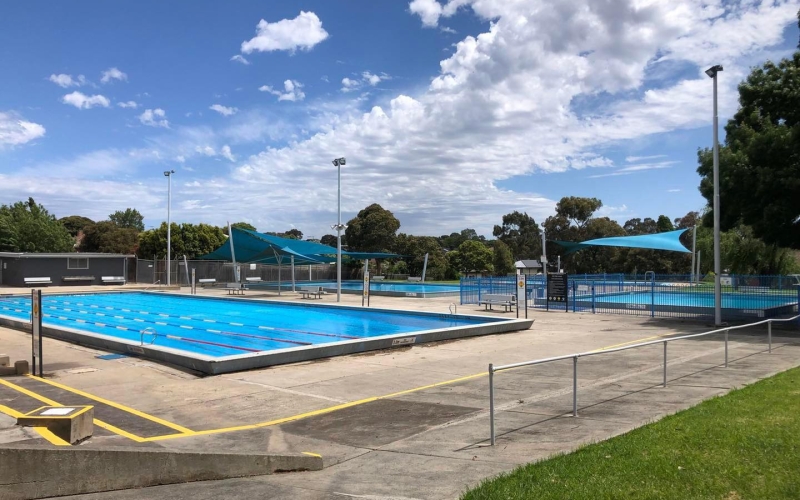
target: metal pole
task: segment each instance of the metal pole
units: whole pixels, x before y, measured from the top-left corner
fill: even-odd
[[[695,274],[696,278],[696,283],[700,284],[699,283],[700,278],[701,258],[702,254],[701,251],[698,251],[697,256],[697,270]]]
[[[696,224],[693,228],[692,254],[692,262],[690,272],[690,283],[694,283],[695,268],[696,252],[696,241],[697,227]]]
[[[422,273],[421,278],[422,278],[422,282],[425,282],[427,267],[429,254],[427,252],[424,257],[424,260]]]
[[[341,268],[342,264],[341,259],[341,231],[342,227],[341,222],[341,165],[337,160],[337,183],[338,187],[337,192],[338,192],[337,203],[337,275],[337,302],[341,302]]]
[[[577,417],[577,371],[578,357],[574,355],[573,360],[573,417]]]
[[[494,405],[494,396],[493,379],[494,373],[493,364],[489,364],[488,373],[489,378],[490,418],[490,440],[491,446],[495,446],[495,428]]]
[[[292,292],[296,292],[295,271],[295,265],[294,256],[292,255],[290,256],[291,268]]]
[[[713,211],[714,229],[713,233],[714,245],[714,266],[715,278],[714,285],[715,307],[715,326],[720,326],[722,323],[721,310],[721,283],[720,279],[721,269],[720,244],[720,204],[719,181],[719,155],[718,132],[717,77],[717,72],[715,72],[713,78]]]
[[[667,346],[668,342],[664,340],[663,345],[663,377],[662,386],[666,388],[667,382]]]
[[[768,352],[771,353],[772,349],[772,323],[770,319],[768,322]]]
[[[167,272],[166,283],[168,287],[171,282],[171,216],[170,212],[171,208],[171,179],[172,171],[164,173],[168,176],[168,206],[167,229],[167,266],[166,270]]]
[[[239,283],[240,278],[236,261],[233,238],[232,229],[230,222],[228,222],[228,239],[230,246],[234,276],[234,281]]]
[[[724,365],[727,369],[728,365],[728,338],[729,330],[726,329],[725,332],[724,336],[725,342],[725,363]]]
[[[542,264],[543,268],[543,272],[546,276],[547,272],[547,267],[546,262],[547,260],[546,255],[547,257],[546,250],[546,236],[544,228],[542,228],[542,254],[543,260]]]

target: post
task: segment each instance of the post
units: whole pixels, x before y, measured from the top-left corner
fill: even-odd
[[[339,161],[336,161],[337,171],[337,228],[337,303],[341,301],[341,268],[342,264],[341,231],[342,227],[341,222],[341,165]]]
[[[560,255],[558,255],[557,258],[557,272],[561,273],[560,260]]]
[[[421,277],[422,278],[422,282],[425,282],[427,268],[429,253],[428,255],[427,251],[424,257],[423,269]]]
[[[239,274],[235,254],[233,237],[231,224],[228,221],[228,239],[230,246],[234,276],[234,280],[239,283]]]
[[[700,276],[701,262],[701,251],[697,251],[697,269],[695,275],[696,279],[696,283],[700,284],[699,283]]]
[[[546,229],[542,228],[542,259],[543,273],[546,277],[547,271],[547,264],[546,243],[546,237],[545,230]]]
[[[31,369],[33,376],[37,375],[37,361],[39,366],[38,375],[43,378],[42,365],[42,341],[41,336],[42,314],[41,290],[32,290],[31,300],[32,354],[32,360]]]
[[[717,81],[718,70],[713,72],[713,214],[714,228],[713,232],[714,246],[714,267],[715,277],[714,284],[715,306],[715,326],[720,326],[722,323],[721,310],[721,283],[720,279],[721,271],[720,240],[720,203],[719,180],[719,159],[718,126]]]
[[[663,345],[663,377],[662,386],[666,388],[667,382],[667,346],[668,342],[664,340]]]
[[[724,336],[725,348],[725,358],[724,365],[727,369],[728,365],[728,342],[729,330],[727,329],[726,328]]]
[[[494,373],[493,364],[489,364],[488,372],[489,382],[489,392],[490,429],[490,440],[491,446],[495,446],[495,433],[494,402],[494,398],[493,377]]]
[[[577,417],[577,371],[578,357],[574,355],[573,360],[573,417]]]
[[[196,269],[192,267],[191,274],[191,292],[192,294],[196,294]]]
[[[188,263],[186,255],[184,254],[183,258],[184,262],[184,266],[185,274],[187,281],[187,285],[190,285],[189,271],[188,267]]]
[[[166,283],[169,287],[171,283],[171,212],[171,176],[174,172],[174,170],[170,171],[165,171],[164,175],[168,177],[168,203],[167,226],[167,269],[166,267],[167,274]]]
[[[654,309],[654,304],[655,298],[654,300],[654,295],[655,289],[654,291],[655,284],[654,277],[655,279],[655,274],[653,274],[653,278],[651,282],[651,317],[654,317],[655,307]]]
[[[771,353],[772,347],[772,320],[768,320],[768,353]]]
[[[690,272],[690,283],[694,283],[695,270],[696,250],[696,241],[697,227],[696,224],[693,228],[692,252],[692,262]]]
[[[295,266],[294,255],[291,255],[290,258],[291,266],[292,292],[296,292],[295,271]]]
[[[596,313],[595,306],[595,285],[594,281],[592,281],[591,286],[591,295],[592,313],[594,314]]]

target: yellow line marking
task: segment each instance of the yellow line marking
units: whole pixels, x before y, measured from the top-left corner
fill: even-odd
[[[58,446],[71,446],[70,443],[57,436],[45,427],[34,427],[34,430],[40,434],[41,436],[52,444]]]
[[[13,418],[18,418],[24,415],[24,414],[4,405],[0,405],[0,413],[3,413]]]
[[[107,405],[162,425],[185,434],[193,434],[194,431],[179,425],[129,407],[82,391],[59,383],[51,380],[35,378],[36,380],[90,399]],[[28,377],[33,378],[30,374]]]
[[[310,456],[322,458],[322,455],[316,453],[308,452],[301,452],[302,454]]]
[[[34,392],[7,381],[0,379],[0,384],[4,385],[11,389],[31,397],[52,406],[64,407],[64,405]],[[144,442],[145,438],[141,437],[118,428],[112,425],[98,419],[94,419],[94,424],[109,431],[138,442]],[[181,434],[183,437],[185,434]]]
[[[598,352],[615,348],[637,343],[644,342],[661,338],[672,336],[677,334],[671,333],[667,334],[657,335],[654,336],[643,338],[621,343],[609,346],[602,347],[588,352]]]

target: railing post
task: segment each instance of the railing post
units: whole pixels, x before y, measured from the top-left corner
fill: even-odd
[[[578,357],[574,355],[573,360],[573,417],[577,417],[577,371]]]
[[[489,364],[488,372],[489,382],[489,394],[490,402],[489,400],[490,410],[490,440],[491,446],[495,446],[495,432],[494,409],[494,398],[493,377],[494,371],[493,364]]]
[[[655,284],[654,279],[655,281],[655,277],[653,274],[653,280],[651,283],[651,317],[654,317],[655,308],[654,307],[654,303],[655,299],[654,298],[655,288]]]
[[[724,365],[727,369],[728,365],[728,338],[729,330],[726,329],[724,338],[725,340],[725,361]]]
[[[768,322],[768,353],[771,353],[772,349],[772,322],[771,318]]]
[[[592,313],[594,314],[596,313],[595,304],[595,285],[594,281],[592,281],[591,286],[591,295]]]
[[[667,346],[668,342],[664,340],[663,345],[663,377],[662,386],[665,387],[667,386]]]

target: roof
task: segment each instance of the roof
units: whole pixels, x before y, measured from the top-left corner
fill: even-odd
[[[231,233],[236,261],[243,263],[279,264],[290,261],[293,256],[295,264],[328,263],[335,261],[337,249],[323,244],[307,241],[279,237],[240,228],[233,227]],[[205,260],[216,260],[233,261],[230,239],[212,252],[198,258]],[[342,251],[342,255],[357,259],[399,257],[395,254],[348,252]]]
[[[519,269],[528,268],[541,268],[542,264],[537,260],[521,260],[515,262],[515,268]]]
[[[652,234],[622,237],[612,237],[602,238],[580,242],[574,242],[556,241],[554,242],[566,248],[568,254],[593,246],[603,246],[673,251],[685,253],[692,253],[679,241],[680,235],[689,229],[680,229],[674,231]]]
[[[96,258],[135,258],[135,255],[131,254],[91,253],[63,252],[65,253],[46,253],[24,252],[0,252],[0,258]]]

